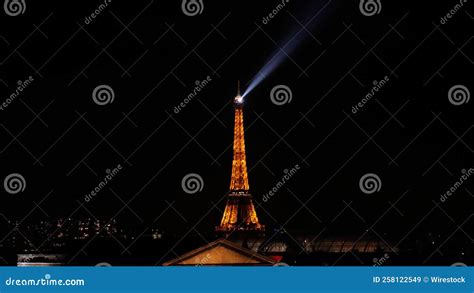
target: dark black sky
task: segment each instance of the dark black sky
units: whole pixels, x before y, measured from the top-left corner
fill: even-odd
[[[156,225],[183,234],[195,226],[200,233],[208,233],[219,223],[230,178],[233,109],[229,103],[234,95],[237,78],[246,84],[279,47],[301,30],[295,49],[280,67],[249,95],[245,111],[246,137],[250,185],[261,221],[269,226],[282,225],[289,229],[317,234],[324,228],[335,234],[360,234],[375,223],[374,231],[398,241],[421,232],[434,231],[446,237],[464,230],[472,234],[473,184],[468,180],[446,203],[434,204],[460,178],[462,169],[473,168],[472,101],[458,106],[449,103],[448,92],[452,86],[463,85],[473,91],[472,3],[467,3],[443,26],[440,20],[458,1],[383,1],[380,13],[369,17],[361,14],[358,1],[291,1],[267,25],[261,22],[280,2],[276,1],[205,1],[202,14],[191,17],[183,15],[180,1],[111,2],[97,18],[87,25],[83,22],[102,2],[43,2],[26,0],[27,9],[23,15],[9,17],[1,11],[0,50],[2,100],[6,99],[15,89],[17,81],[33,76],[34,82],[1,113],[1,178],[13,173],[21,173],[27,181],[25,191],[13,196],[2,189],[1,212],[9,219],[32,221],[44,218],[93,216],[107,220],[112,217],[128,225],[149,225],[157,218]],[[80,207],[85,195],[96,187],[109,169],[121,163],[123,170],[92,201]],[[281,178],[284,170],[298,164],[302,169],[267,203],[261,199]],[[115,99],[111,105],[99,106],[92,101],[93,88],[104,83],[114,89]],[[204,190],[193,195],[186,194],[181,187],[181,178],[190,173],[198,173],[204,180]],[[368,195],[361,192],[358,181],[365,173],[375,173],[382,179],[381,191]],[[278,107],[270,101],[270,89],[279,84],[287,85],[293,93],[292,102]],[[350,109],[369,92],[374,80],[382,80],[386,75],[390,80],[358,113],[352,114]],[[194,89],[195,80],[213,79],[180,113],[172,111]],[[305,25],[319,11],[304,31],[298,23]]]

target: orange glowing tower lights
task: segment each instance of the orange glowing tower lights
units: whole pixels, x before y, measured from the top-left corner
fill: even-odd
[[[216,231],[228,235],[234,232],[252,232],[263,233],[266,227],[259,222],[249,189],[245,147],[244,128],[243,115],[244,99],[240,94],[240,89],[238,84],[237,96],[234,99],[234,110],[235,114],[234,123],[234,130],[233,153],[232,170],[230,186],[230,190],[227,196],[227,201],[220,225],[216,227]]]

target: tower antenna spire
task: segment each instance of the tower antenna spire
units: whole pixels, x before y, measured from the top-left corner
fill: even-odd
[[[240,96],[240,80],[238,80],[237,83],[237,96]]]

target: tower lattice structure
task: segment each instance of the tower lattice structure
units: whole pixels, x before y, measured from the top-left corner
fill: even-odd
[[[234,131],[233,152],[232,171],[230,185],[230,190],[227,196],[227,201],[220,225],[216,227],[216,231],[228,234],[235,232],[254,232],[263,233],[265,229],[264,225],[260,224],[257,215],[252,199],[252,195],[249,192],[249,188],[245,147],[243,112],[243,98],[240,94],[239,88],[237,95],[234,99],[234,110],[235,114],[234,123]]]

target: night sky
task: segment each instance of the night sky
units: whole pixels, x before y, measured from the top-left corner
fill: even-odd
[[[247,160],[250,186],[261,222],[270,229],[282,226],[288,230],[313,234],[361,236],[365,231],[397,243],[432,232],[448,243],[454,238],[472,242],[474,178],[467,179],[444,203],[440,199],[473,165],[472,101],[450,102],[447,94],[453,86],[462,85],[473,92],[473,3],[466,2],[444,25],[440,21],[459,1],[381,1],[380,11],[373,16],[364,16],[357,1],[288,1],[270,21],[263,21],[282,1],[204,1],[201,13],[194,16],[184,15],[180,1],[161,1],[110,2],[96,18],[85,21],[103,1],[45,2],[26,0],[26,11],[18,16],[9,16],[0,10],[0,85],[3,103],[17,89],[18,80],[34,79],[7,107],[0,110],[0,175],[2,179],[13,173],[20,173],[27,183],[24,191],[12,195],[2,188],[0,211],[5,219],[29,222],[60,217],[114,219],[125,226],[155,226],[176,234],[209,234],[220,221],[230,181],[234,116],[232,103],[238,79],[243,89],[274,54],[286,52],[282,62],[246,97],[245,116]],[[98,106],[91,97],[94,90],[99,85],[109,85],[115,94],[113,102]],[[183,190],[181,180],[191,172],[203,178],[203,190],[190,195]],[[367,173],[377,174],[381,182],[380,190],[370,194],[360,191],[359,180]],[[278,106],[269,98],[273,87],[285,84],[291,91],[291,101]],[[111,169],[120,164],[122,168],[92,200],[85,202],[85,196],[95,189]],[[301,167],[266,203],[262,199],[295,164]],[[211,80],[181,110],[175,110],[194,90],[196,81]],[[380,80],[387,81],[357,112],[352,110]]]

